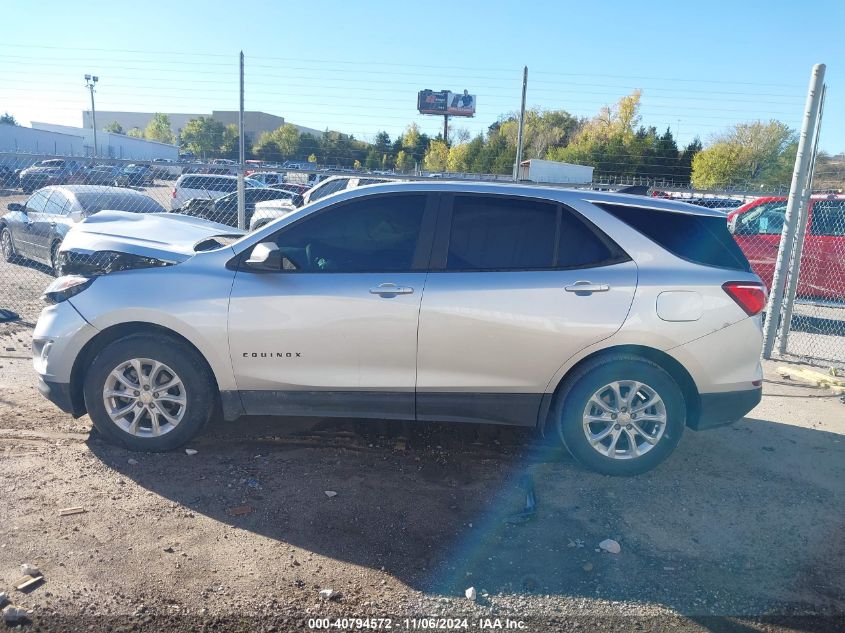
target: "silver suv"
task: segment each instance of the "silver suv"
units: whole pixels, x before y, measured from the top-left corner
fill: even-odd
[[[161,451],[176,448],[197,434],[218,407],[229,421],[244,415],[304,415],[504,424],[537,427],[561,442],[578,461],[599,472],[617,475],[641,473],[663,461],[677,445],[685,428],[703,429],[741,418],[761,400],[761,317],[766,291],[727,231],[724,214],[684,203],[628,195],[511,185],[417,182],[363,186],[322,199],[245,236],[215,224],[181,216],[104,213],[77,225],[66,238],[68,250],[86,254],[85,274],[58,278],[50,287],[34,334],[33,355],[43,394],[76,417],[88,413],[102,436],[136,450]],[[173,248],[165,248],[159,235],[173,234]],[[97,270],[98,256],[110,265]]]

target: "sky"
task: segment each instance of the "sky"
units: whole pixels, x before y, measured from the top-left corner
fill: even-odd
[[[519,107],[523,65],[529,68],[527,105],[590,117],[635,89],[642,89],[642,124],[671,129],[681,145],[698,136],[704,142],[737,122],[777,119],[799,129],[811,70],[815,63],[827,64],[827,94],[820,146],[830,153],[845,152],[845,2],[829,0],[746,2],[581,1],[485,2],[280,1],[252,0],[246,3],[148,0],[141,2],[39,0],[36,20],[31,1],[5,0],[0,48],[0,112],[8,111],[26,126],[33,120],[79,126],[90,101],[82,75],[98,74],[96,110],[112,110],[205,113],[238,108],[238,53],[245,54],[245,108],[283,116],[288,122],[313,128],[338,130],[369,141],[382,129],[395,138],[412,120],[432,136],[442,129],[442,118],[416,113],[416,94],[421,89],[464,91],[477,95],[477,116],[453,121],[452,135],[463,129],[474,135]]]

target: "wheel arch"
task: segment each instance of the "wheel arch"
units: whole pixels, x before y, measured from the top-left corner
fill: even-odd
[[[135,334],[158,334],[175,339],[194,350],[204,365],[212,381],[212,388],[219,407],[220,401],[220,391],[216,375],[203,354],[193,342],[177,332],[161,325],[145,322],[127,322],[108,327],[102,330],[85,344],[75,360],[71,370],[70,381],[70,390],[74,416],[79,417],[87,412],[84,399],[83,387],[85,376],[85,371],[91,364],[99,352],[114,341]]]
[[[630,354],[640,356],[656,364],[666,371],[680,387],[686,404],[686,426],[694,428],[699,418],[701,405],[698,389],[690,373],[680,362],[665,352],[646,346],[631,344],[625,344],[602,349],[589,354],[572,365],[559,380],[553,391],[545,394],[542,400],[538,414],[537,426],[543,433],[550,420],[551,413],[554,409],[554,405],[559,398],[564,398],[568,389],[567,380],[571,376],[586,364],[604,356],[619,354]]]

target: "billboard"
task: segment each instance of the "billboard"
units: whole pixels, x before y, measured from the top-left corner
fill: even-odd
[[[423,90],[418,93],[418,111],[422,114],[461,116],[471,117],[475,115],[476,99],[475,95],[470,95],[466,89],[461,93],[455,93],[448,91],[441,91]]]

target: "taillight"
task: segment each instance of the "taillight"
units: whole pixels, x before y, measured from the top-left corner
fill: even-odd
[[[726,282],[721,286],[724,290],[750,317],[760,313],[766,307],[766,292],[765,288],[762,284],[753,282]]]
[[[172,198],[175,199],[176,199],[177,195],[177,190],[175,187],[172,191]]]

